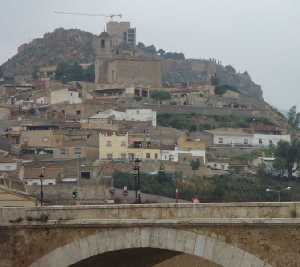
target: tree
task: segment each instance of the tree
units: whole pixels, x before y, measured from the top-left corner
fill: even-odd
[[[163,57],[166,52],[165,50],[161,49],[159,49],[158,52],[159,55]]]
[[[297,113],[297,109],[296,106],[292,106],[288,112],[287,116],[288,118],[288,122],[290,130],[291,131],[293,131],[299,128],[300,120],[300,113]]]
[[[60,80],[64,82],[77,81],[84,81],[93,82],[95,78],[95,67],[94,65],[90,65],[87,69],[83,69],[80,65],[80,64],[76,62],[74,63],[67,62],[63,62],[63,63],[58,64],[55,77],[56,80]]]
[[[146,47],[144,43],[140,42],[137,44],[137,47],[141,49],[145,49],[145,47]]]
[[[275,159],[273,164],[273,168],[279,172],[279,176],[282,177],[284,176],[286,165],[287,164],[285,159],[279,158],[279,157]]]
[[[165,54],[164,52],[163,58],[167,59],[180,60],[185,60],[185,55],[183,53],[171,52],[166,52]]]
[[[149,45],[151,46],[148,46],[145,48],[146,52],[150,53],[148,54],[156,55],[157,53],[156,47],[153,45]]]
[[[162,101],[163,101],[171,99],[171,96],[169,92],[165,91],[153,91],[151,94],[151,98],[160,103],[161,105]]]
[[[95,81],[95,65],[93,64],[91,65],[87,68],[88,69],[83,70],[83,79],[84,81],[93,82]]]
[[[287,170],[288,174],[289,179],[290,178],[292,177],[295,170],[294,168],[295,164],[299,165],[300,157],[300,142],[296,140],[294,140],[290,143],[285,141],[281,141],[279,142],[275,151],[276,162],[275,167],[277,164],[277,169],[280,165],[279,169],[283,170],[281,169]]]

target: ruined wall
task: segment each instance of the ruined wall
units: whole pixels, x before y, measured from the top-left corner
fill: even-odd
[[[116,59],[110,62],[108,70],[108,83],[117,83],[133,85],[133,84],[140,85],[149,86],[155,88],[161,87],[161,62],[158,60],[145,59],[133,58],[126,59]]]

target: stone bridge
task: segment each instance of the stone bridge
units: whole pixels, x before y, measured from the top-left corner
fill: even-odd
[[[141,205],[71,206],[62,206],[35,208],[0,208],[0,267],[64,267],[68,266],[79,267],[101,266],[110,267],[174,267],[178,266],[205,267],[293,267],[300,266],[300,203],[232,203],[228,204],[163,204]]]

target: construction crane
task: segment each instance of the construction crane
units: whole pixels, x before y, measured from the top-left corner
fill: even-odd
[[[73,12],[68,12],[58,11],[54,11],[55,14],[66,15],[88,16],[95,17],[95,16],[98,17],[105,17],[111,20],[112,20],[116,17],[122,18],[122,14],[110,14],[110,15],[95,13],[89,13]]]

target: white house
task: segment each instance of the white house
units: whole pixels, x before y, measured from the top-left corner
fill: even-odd
[[[253,143],[254,146],[263,146],[276,145],[280,142],[278,141],[284,141],[291,142],[291,136],[289,135],[278,135],[260,134],[254,134]]]
[[[221,128],[213,130],[207,131],[213,135],[213,144],[216,145],[246,145],[251,146],[253,142],[253,135],[252,133],[248,133],[243,129],[222,128]]]
[[[272,144],[277,145],[279,141],[283,140],[288,142],[292,141],[290,135],[283,135],[265,134],[251,133],[251,130],[247,129],[220,128],[218,129],[207,131],[213,135],[213,145],[220,145],[243,146],[248,146],[263,147],[268,146]]]
[[[151,109],[127,109],[126,112],[126,120],[131,121],[150,121],[152,122],[152,126],[155,127],[157,126],[157,120],[156,122],[157,115],[156,111],[154,111]]]
[[[0,172],[7,172],[16,171],[17,169],[17,163],[15,162],[0,162]]]
[[[47,105],[48,103],[48,97],[42,96],[44,97],[40,97],[35,100],[35,103],[39,105]]]
[[[25,184],[31,186],[40,186],[41,184],[41,180],[37,178],[25,178],[24,181]],[[43,186],[47,186],[56,185],[56,179],[52,178],[45,178],[42,180]]]
[[[110,109],[103,112],[99,112],[95,115],[89,118],[89,120],[99,120],[110,119],[118,121],[136,121],[145,122],[149,121],[152,122],[152,127],[156,127],[157,123],[156,118],[156,111],[154,111],[150,109],[128,109],[124,112],[114,110]]]
[[[53,104],[63,103],[65,102],[71,104],[81,104],[82,102],[82,100],[79,95],[79,92],[75,90],[67,89],[60,89],[62,90],[53,91],[51,92],[50,97],[50,103]]]
[[[225,162],[208,162],[206,163],[206,167],[207,167],[213,170],[228,171],[229,169],[229,163]]]
[[[205,165],[206,161],[206,152],[207,151],[198,149],[192,150],[182,150],[177,147],[176,146],[174,150],[161,150],[161,160],[165,161],[169,161],[178,162],[181,155],[189,155],[193,158],[202,158]]]
[[[169,161],[178,162],[178,153],[174,150],[161,150],[161,160],[165,161]]]

